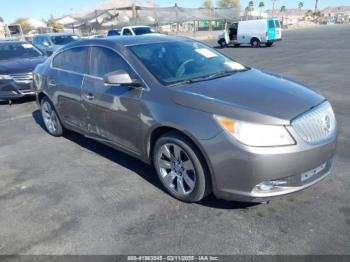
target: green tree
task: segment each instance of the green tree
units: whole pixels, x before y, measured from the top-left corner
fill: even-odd
[[[260,16],[261,16],[263,9],[265,6],[264,2],[262,0],[259,4],[259,8]]]
[[[47,27],[48,27],[52,28],[54,32],[60,32],[64,30],[64,29],[63,25],[59,24],[56,19],[55,19],[53,15],[51,15],[49,19],[46,22],[45,20]]]
[[[240,1],[238,0],[218,0],[218,6],[221,8],[238,8],[240,5]]]
[[[211,0],[203,0],[202,5],[202,7],[208,9],[212,9],[214,8],[213,1]]]
[[[33,29],[33,27],[28,23],[27,18],[19,18],[13,23],[16,24],[17,24],[21,25],[23,31],[25,32],[29,31]]]
[[[248,6],[249,14],[251,17],[251,13],[254,9],[254,2],[253,1],[249,1]]]

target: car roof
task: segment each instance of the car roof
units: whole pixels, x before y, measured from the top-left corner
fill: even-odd
[[[185,37],[171,36],[160,34],[148,34],[136,36],[112,36],[104,38],[98,39],[90,39],[82,40],[70,43],[64,47],[69,48],[76,46],[87,45],[91,44],[92,45],[105,44],[107,45],[114,44],[126,46],[138,45],[147,44],[167,42],[185,41],[189,41],[190,39]]]
[[[31,44],[31,43],[26,41],[12,40],[0,40],[0,44]]]
[[[72,35],[76,35],[72,33],[47,33],[43,34],[39,34],[32,37],[47,36],[61,36]]]

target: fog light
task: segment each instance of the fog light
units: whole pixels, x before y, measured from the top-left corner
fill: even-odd
[[[282,187],[288,183],[287,180],[276,180],[272,181],[265,181],[257,185],[255,188],[256,191],[265,192],[267,192],[277,190],[281,187]]]

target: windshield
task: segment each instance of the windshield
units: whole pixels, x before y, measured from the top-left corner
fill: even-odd
[[[131,46],[129,48],[134,55],[140,60],[155,78],[164,85],[173,85],[179,83],[198,80],[202,81],[214,77],[220,77],[222,74],[233,73],[237,71],[246,70],[244,66],[231,60],[212,49],[200,43],[191,41],[156,43]]]
[[[133,28],[133,32],[134,31],[136,35],[140,35],[154,33],[153,29],[152,29],[149,27],[136,27],[138,28]]]
[[[30,58],[39,57],[43,55],[40,51],[31,44],[29,43],[7,43],[5,44],[0,44],[0,60],[6,60],[22,58]]]
[[[52,42],[56,45],[65,45],[71,42],[78,40],[78,37],[74,35],[61,35],[57,36],[51,36],[51,38]]]

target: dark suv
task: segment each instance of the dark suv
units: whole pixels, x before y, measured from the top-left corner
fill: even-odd
[[[260,201],[301,190],[314,184],[330,174],[336,139],[336,121],[331,105],[323,96],[300,84],[244,66],[201,43],[187,39],[154,34],[141,36],[135,41],[135,37],[124,37],[76,42],[65,46],[44,64],[37,67],[34,77],[38,101],[46,128],[51,135],[59,136],[69,129],[128,153],[154,166],[161,182],[169,193],[180,200],[192,202],[199,201],[211,192],[220,198],[247,201]]]

